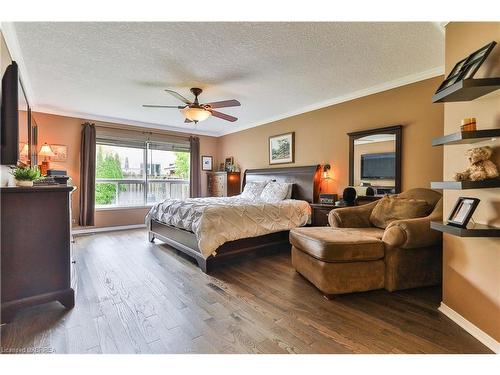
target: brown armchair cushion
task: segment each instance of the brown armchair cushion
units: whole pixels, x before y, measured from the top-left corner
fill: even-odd
[[[349,230],[324,227],[302,227],[291,229],[289,237],[290,243],[296,248],[323,262],[329,262],[364,261],[381,259],[384,255],[384,245],[382,241],[376,238],[349,232]]]
[[[426,200],[391,196],[389,197],[385,197],[379,200],[370,215],[370,221],[373,226],[380,228],[385,228],[393,221],[398,220],[418,218],[427,216],[432,210],[433,206],[429,204]]]

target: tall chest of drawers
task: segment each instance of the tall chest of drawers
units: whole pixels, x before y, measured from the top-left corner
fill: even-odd
[[[1,235],[0,239],[1,253],[1,323],[9,323],[18,311],[24,308],[53,301],[58,301],[68,308],[74,307],[74,292],[71,286],[71,241],[70,207],[72,186],[46,186],[42,187],[0,187],[1,209]]]
[[[241,184],[240,179],[240,172],[207,172],[207,187],[208,195],[214,197],[224,197],[238,195],[240,192],[240,188]]]

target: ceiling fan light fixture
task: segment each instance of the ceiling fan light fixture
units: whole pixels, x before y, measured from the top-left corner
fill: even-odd
[[[181,110],[181,111],[185,117],[189,120],[196,122],[198,122],[206,120],[211,114],[208,110],[201,108],[191,107],[193,108],[187,107]]]

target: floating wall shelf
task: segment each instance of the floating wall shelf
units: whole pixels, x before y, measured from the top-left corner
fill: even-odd
[[[494,129],[485,129],[481,130],[471,131],[458,132],[447,135],[440,137],[434,138],[432,141],[432,146],[450,145],[463,144],[468,144],[475,143],[498,137],[500,138],[500,128],[496,128]]]
[[[493,78],[469,79],[462,80],[433,95],[432,100],[433,103],[440,102],[453,102],[470,101],[494,91],[500,88],[500,77]]]
[[[431,229],[439,231],[461,237],[500,237],[500,228],[486,225],[482,224],[468,224],[467,228],[462,228],[450,225],[444,222],[431,221]]]
[[[461,190],[470,189],[493,188],[500,188],[500,178],[495,178],[493,179],[489,179],[481,181],[451,181],[435,182],[431,182],[431,189],[440,189]]]

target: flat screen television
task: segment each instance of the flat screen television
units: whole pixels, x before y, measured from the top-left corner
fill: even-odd
[[[396,157],[395,152],[390,152],[388,153],[377,153],[367,154],[361,155],[361,179],[372,180],[390,180],[395,178],[396,162]]]
[[[5,165],[13,165],[17,164],[19,153],[19,104],[19,81],[18,68],[17,63],[13,62],[7,68],[2,78],[1,120],[0,129],[0,164]]]

